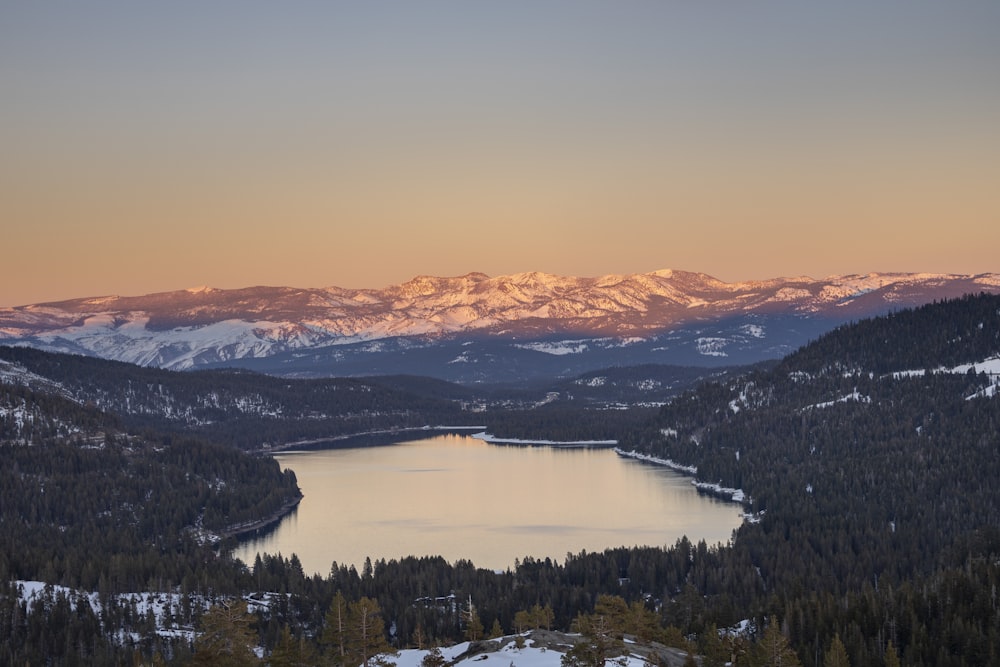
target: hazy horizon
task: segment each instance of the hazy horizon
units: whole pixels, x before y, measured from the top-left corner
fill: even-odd
[[[644,273],[666,268],[703,272],[728,282],[782,277],[901,272],[978,274],[999,271],[1000,95],[1000,2],[910,0],[811,6],[777,1],[740,6],[675,3],[387,3],[337,4],[196,3],[185,0],[165,6],[115,2],[9,3],[0,8],[0,79],[6,98],[0,118],[0,222],[5,251],[0,268],[0,307],[104,295],[138,295],[206,285],[224,289],[253,286],[380,288],[420,275],[455,276],[478,271],[494,276],[530,271],[579,276]]]

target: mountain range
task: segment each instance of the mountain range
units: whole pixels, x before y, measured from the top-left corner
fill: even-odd
[[[492,277],[477,272],[458,277],[421,277],[382,289],[255,287],[222,290],[207,287],[131,297],[102,296],[0,309],[0,342],[179,370],[235,365],[277,375],[307,377],[409,373],[462,382],[505,382],[570,377],[600,368],[646,364],[713,366],[742,364],[780,357],[842,323],[969,293],[1000,292],[1000,274],[960,275],[946,274],[878,273],[817,278],[801,277],[727,283],[702,273],[664,270],[649,273],[588,278],[529,273]]]

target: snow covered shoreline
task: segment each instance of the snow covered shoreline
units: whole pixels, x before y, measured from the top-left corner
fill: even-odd
[[[498,438],[484,431],[483,432],[472,434],[471,437],[492,444],[502,444],[532,446],[545,446],[565,448],[608,447],[613,447],[618,444],[618,440],[592,440],[570,441],[558,441],[539,439]]]
[[[640,453],[634,450],[627,452],[615,446],[615,452],[622,457],[631,458],[650,463],[667,467],[681,473],[693,476],[697,475],[698,470],[696,466],[684,465],[671,460]],[[743,505],[750,501],[743,490],[700,481],[692,480],[692,484],[701,491],[721,498],[731,502]]]
[[[697,474],[697,467],[680,464],[669,459],[660,458],[645,454],[640,453],[634,450],[628,451],[615,447],[615,452],[619,455],[626,458],[631,458],[658,465],[664,466],[685,474],[693,476]]]

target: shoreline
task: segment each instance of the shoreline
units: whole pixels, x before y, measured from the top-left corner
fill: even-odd
[[[717,483],[702,482],[692,478],[691,482],[699,491],[745,507],[752,503],[752,499],[741,489],[724,487]],[[696,466],[684,465],[668,459],[664,459],[641,453],[634,450],[627,452],[615,446],[615,452],[622,457],[634,459],[653,464],[667,467],[678,472],[695,478],[698,470]]]
[[[300,489],[296,496],[283,503],[279,508],[264,518],[248,523],[231,525],[216,533],[222,542],[231,539],[242,540],[247,535],[277,524],[290,514],[298,507],[304,496]]]
[[[473,434],[469,437],[491,444],[498,445],[545,446],[559,448],[600,448],[617,447],[618,440],[559,441],[538,439],[498,438],[484,431]]]
[[[313,449],[336,448],[341,443],[355,439],[376,436],[393,436],[412,432],[455,431],[482,431],[485,426],[446,426],[442,425],[434,426],[424,425],[426,426],[404,427],[382,429],[318,438],[300,440],[267,447],[262,447],[247,451],[252,454],[266,455],[298,449]],[[323,443],[337,443],[325,448]]]

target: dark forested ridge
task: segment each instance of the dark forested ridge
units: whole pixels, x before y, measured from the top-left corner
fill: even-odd
[[[842,327],[786,358],[771,370],[752,372],[736,380],[704,385],[664,406],[653,427],[629,441],[636,450],[697,466],[700,480],[746,490],[760,522],[742,526],[732,552],[752,563],[769,591],[768,606],[787,622],[788,633],[803,655],[837,630],[858,662],[875,665],[890,641],[914,664],[986,664],[963,656],[966,643],[996,662],[1000,631],[996,597],[973,613],[974,592],[983,586],[992,591],[998,573],[1000,505],[994,486],[1000,477],[1000,400],[996,399],[997,375],[976,371],[974,364],[1000,356],[1000,297],[981,294]],[[962,603],[926,595],[936,585],[970,587]],[[937,655],[943,645],[949,656]]]
[[[612,368],[563,382],[526,387],[495,385],[469,387],[431,378],[400,375],[364,378],[288,379],[235,370],[177,372],[88,357],[45,352],[29,348],[0,346],[0,374],[5,369],[14,384],[39,395],[51,394],[71,402],[100,409],[93,414],[115,415],[125,429],[191,434],[251,451],[311,440],[326,440],[379,431],[443,425],[455,426],[482,425],[498,436],[561,440],[614,438],[627,420],[641,418],[651,405],[659,405],[704,378],[724,377],[735,370],[650,365],[631,368]],[[619,410],[638,409],[634,415],[607,413],[607,409]],[[600,430],[600,435],[588,434],[587,429]]]
[[[354,379],[288,380],[242,371],[175,372],[75,355],[52,354],[27,348],[0,347],[0,359],[59,386],[64,394],[118,416],[125,426],[133,430],[152,429],[159,431],[191,433],[243,449],[254,449],[307,439],[328,438],[383,429],[412,427],[430,424],[462,424],[465,416],[460,402],[397,389],[378,383]]]
[[[362,611],[385,621],[381,637],[391,646],[430,645],[530,627],[576,628],[597,645],[591,630],[598,624],[619,641],[623,633],[698,651],[704,664],[796,664],[907,665],[980,665],[1000,663],[1000,500],[994,490],[1000,471],[1000,401],[990,359],[1000,356],[1000,297],[981,294],[841,327],[776,364],[716,379],[677,397],[644,422],[603,420],[611,412],[589,411],[578,426],[608,429],[624,447],[698,468],[697,480],[745,490],[750,518],[726,548],[689,543],[571,555],[562,563],[525,558],[509,571],[497,573],[429,556],[366,564],[361,572],[333,564],[328,576],[305,576],[297,559],[270,555],[246,567],[200,542],[199,532],[267,511],[295,484],[267,461],[181,435],[129,436],[118,430],[130,420],[74,401],[52,385],[7,386],[0,426],[22,438],[30,421],[32,445],[3,444],[3,549],[0,574],[8,579],[37,578],[103,592],[137,586],[181,596],[166,626],[205,630],[193,647],[195,660],[212,658],[214,647],[206,638],[227,611],[231,632],[242,626],[274,665],[296,645],[310,664],[339,662],[337,619],[354,619]],[[52,591],[44,604],[27,605],[15,592],[0,599],[0,662],[39,664],[115,663],[154,658],[182,664],[193,657],[190,638],[158,632],[163,623],[113,605],[105,615]],[[552,404],[510,415],[510,428],[564,428],[571,414]],[[433,398],[461,408],[464,398],[439,385]],[[151,382],[145,376],[136,383],[157,395],[171,380]],[[720,636],[717,630],[746,620],[744,634]],[[95,533],[112,536],[88,557]],[[251,384],[261,376],[233,373],[234,382]],[[251,602],[251,612],[225,601],[241,597]],[[250,627],[231,614],[247,613]],[[462,604],[471,597],[475,613]]]

